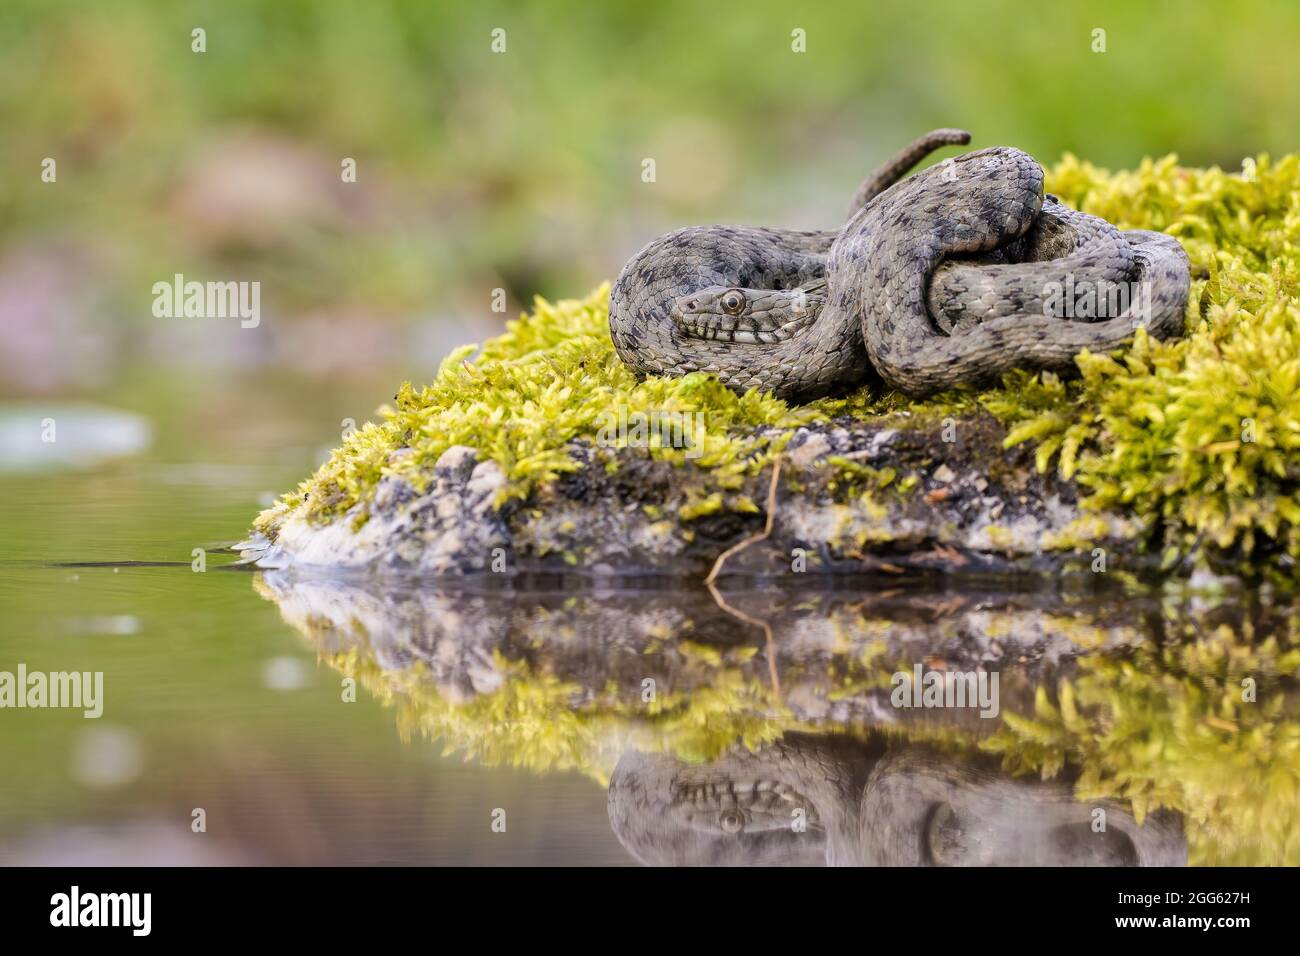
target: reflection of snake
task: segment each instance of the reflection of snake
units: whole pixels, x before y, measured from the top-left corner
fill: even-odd
[[[1030,156],[1006,146],[965,154],[894,185],[907,170],[935,147],[968,140],[962,131],[940,130],[919,139],[862,184],[847,224],[837,233],[726,226],[694,227],[673,232],[650,243],[624,267],[611,292],[610,323],[613,342],[621,358],[638,373],[676,375],[701,370],[715,373],[734,391],[756,387],[789,399],[807,399],[847,389],[863,381],[872,366],[890,384],[916,396],[964,384],[989,384],[1010,368],[1065,370],[1080,350],[1109,351],[1123,344],[1141,324],[1159,339],[1179,334],[1189,286],[1188,260],[1176,240],[1155,232],[1121,232],[1102,220],[1069,210],[1042,194],[1043,171]],[[1133,282],[1150,298],[1094,312],[1083,323],[1064,320],[1074,313],[1051,305],[1053,285],[1100,290]]]
[[[879,742],[861,744],[842,738],[791,734],[753,754],[739,747],[715,762],[702,765],[634,752],[623,754],[611,778],[608,801],[611,824],[621,843],[643,863],[678,865],[710,865],[804,863],[933,866],[992,865],[1185,865],[1187,850],[1177,817],[1156,813],[1140,828],[1128,812],[1114,802],[1081,803],[1068,785],[1010,778],[981,761],[899,743],[883,758]],[[806,828],[800,833],[793,825],[795,810],[802,810]]]
[[[740,748],[708,764],[685,763],[666,756],[629,751],[621,757],[610,779],[608,806],[611,824],[620,842],[643,863],[654,865],[802,865],[852,864],[857,858],[857,796],[863,786],[871,757],[852,741],[835,737],[789,735],[754,752]]]
[[[1019,781],[974,762],[964,762],[923,749],[894,751],[877,765],[863,795],[860,814],[864,862],[876,865],[928,866],[1037,865],[1169,866],[1186,864],[1186,847],[1178,819],[1167,814],[1155,813],[1140,827],[1126,810],[1111,801],[1078,802],[1067,785]]]

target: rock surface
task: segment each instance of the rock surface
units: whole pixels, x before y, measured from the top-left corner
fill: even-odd
[[[1122,515],[1081,514],[1074,485],[1035,470],[1030,451],[1002,449],[1003,427],[988,414],[912,423],[905,412],[875,423],[849,417],[799,427],[780,456],[781,471],[771,534],[729,557],[725,572],[764,575],[837,572],[898,573],[909,570],[961,572],[1138,570],[1151,563],[1131,542],[1134,528]],[[602,575],[651,572],[703,576],[723,551],[764,530],[771,466],[745,479],[742,488],[723,494],[708,492],[706,472],[691,463],[656,460],[638,448],[608,449],[580,439],[567,447],[581,467],[519,501],[495,507],[506,477],[493,461],[479,461],[473,449],[454,445],[438,459],[432,479],[421,493],[401,478],[383,478],[372,500],[324,524],[294,515],[280,526],[274,543],[259,534],[241,546],[244,556],[266,567],[293,566],[449,575],[565,571]],[[1086,545],[1075,534],[1081,523],[1087,527]]]

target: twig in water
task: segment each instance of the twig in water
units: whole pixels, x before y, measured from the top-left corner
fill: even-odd
[[[717,558],[705,583],[715,601],[722,610],[747,623],[762,628],[766,637],[766,655],[768,663],[769,675],[777,702],[781,702],[782,694],[777,666],[773,630],[768,622],[750,616],[728,604],[714,584],[728,558],[742,550],[769,537],[774,529],[775,512],[782,459],[779,453],[774,460],[766,507],[766,521],[762,531],[746,538],[726,550]]]
[[[768,664],[769,676],[777,703],[782,703],[782,692],[777,667],[774,634],[768,621],[752,617],[732,606],[726,601],[711,580],[706,580],[706,585],[718,606],[723,610],[744,622],[762,628],[766,637],[765,654]]]

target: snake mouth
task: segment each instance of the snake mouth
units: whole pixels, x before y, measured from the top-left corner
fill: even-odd
[[[787,341],[793,337],[797,329],[789,326],[780,326],[773,329],[735,329],[721,328],[709,322],[708,317],[690,316],[679,321],[676,326],[687,337],[717,341],[740,345],[772,345]]]
[[[674,810],[691,829],[734,834],[789,830],[801,826],[810,831],[820,832],[823,828],[821,818],[816,808],[801,792],[778,780],[766,779],[743,780],[720,779],[701,782],[677,782],[673,788],[672,803]]]
[[[811,325],[820,312],[825,299],[819,297],[809,297],[796,307],[790,306],[750,310],[738,316],[712,311],[690,311],[690,305],[674,307],[669,317],[676,330],[685,337],[743,345],[774,345],[789,341]]]

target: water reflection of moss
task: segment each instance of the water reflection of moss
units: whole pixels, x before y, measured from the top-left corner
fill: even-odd
[[[720,612],[706,593],[650,591],[606,596],[373,590],[355,585],[308,583],[272,574],[256,578],[259,588],[332,664],[396,710],[404,735],[440,739],[447,750],[486,764],[523,766],[538,772],[576,770],[604,782],[620,753],[632,748],[692,762],[711,761],[739,741],[751,747],[790,732],[870,738],[881,734],[963,755],[999,756],[1011,773],[1063,778],[1083,800],[1110,799],[1130,807],[1138,819],[1162,808],[1184,816],[1193,863],[1300,863],[1300,607],[1261,598],[1129,594],[1120,607],[1107,595],[1046,595],[801,592],[786,603],[767,591],[730,595],[748,612],[770,622],[772,641]],[[920,662],[928,669],[994,669],[1000,676],[1000,720],[979,718],[970,710],[895,711],[890,705],[891,676]],[[647,676],[656,680],[654,701],[642,700]]]
[[[688,693],[662,693],[650,702],[630,701],[611,686],[594,691],[554,675],[531,672],[525,663],[495,658],[506,677],[497,691],[456,703],[428,686],[426,670],[418,663],[402,671],[384,670],[356,649],[325,656],[330,664],[396,710],[399,730],[405,740],[416,734],[444,743],[444,754],[456,753],[489,766],[509,765],[541,772],[577,770],[605,783],[621,751],[630,745],[668,752],[684,760],[703,761],[713,759],[738,742],[753,747],[801,725],[771,701],[767,688],[748,679],[736,669],[719,665],[712,686]]]
[[[443,743],[444,751],[490,766],[509,765],[542,773],[575,769],[604,783],[620,753],[631,747],[692,762],[711,761],[738,743],[751,748],[792,731],[829,732],[858,736],[880,731],[942,746],[971,749],[978,735],[969,728],[936,721],[901,728],[847,724],[830,720],[801,719],[790,711],[762,665],[754,665],[759,649],[753,645],[723,647],[683,640],[672,643],[695,678],[687,691],[655,686],[653,700],[642,699],[645,685],[619,686],[611,680],[583,681],[551,672],[550,664],[533,665],[492,653],[497,685],[487,692],[470,695],[444,691],[420,659],[399,670],[379,665],[363,639],[344,650],[322,651],[322,659],[396,711],[399,732],[406,741],[417,735]],[[890,688],[892,674],[913,667],[911,654],[875,639],[853,652],[848,641],[832,660],[797,660],[784,666],[776,680],[794,686],[804,677],[816,686],[829,686],[827,700],[841,701]],[[302,620],[313,637],[337,634],[332,624]],[[836,628],[849,628],[845,613],[839,613]],[[643,651],[652,657],[663,649],[652,644]]]
[[[751,748],[792,731],[860,736],[882,733],[910,742],[926,742],[955,754],[983,751],[1000,755],[1009,771],[1051,778],[1066,773],[1081,800],[1113,799],[1130,806],[1137,820],[1162,807],[1184,814],[1193,864],[1297,864],[1300,855],[1300,728],[1290,696],[1300,664],[1300,617],[1271,611],[1265,636],[1248,615],[1217,623],[1213,611],[1167,608],[1163,644],[1124,639],[1129,651],[1114,651],[1115,629],[1065,614],[1047,615],[1045,626],[1069,635],[1082,651],[1072,677],[1042,684],[1004,665],[1001,720],[964,725],[932,721],[882,722],[860,709],[852,719],[800,717],[781,701],[752,646],[674,645],[691,674],[684,691],[658,688],[655,701],[642,702],[641,687],[604,678],[561,676],[545,653],[532,663],[493,656],[499,681],[491,690],[467,697],[441,693],[420,660],[401,670],[380,668],[363,643],[324,657],[396,710],[401,733],[441,740],[446,750],[489,765],[514,765],[540,772],[576,770],[604,783],[620,753],[630,748],[697,762],[713,760],[739,742]],[[777,676],[786,689],[817,687],[834,703],[887,693],[893,672],[910,668],[917,649],[873,637],[882,621],[840,610],[833,626],[840,633],[829,656],[793,656]],[[1243,700],[1243,679],[1257,685],[1257,703]],[[668,650],[656,641],[643,652],[652,656]]]
[[[1080,769],[1076,790],[1082,799],[1114,798],[1129,801],[1139,822],[1149,811],[1164,807],[1182,812],[1187,819],[1190,863],[1203,865],[1300,864],[1300,725],[1286,698],[1300,661],[1294,617],[1282,641],[1273,636],[1256,643],[1223,625],[1188,641],[1161,647],[1144,646],[1131,660],[1095,655],[1080,659],[1080,676],[1060,684],[1054,699],[1040,687],[1033,715],[1004,714],[1004,729],[981,746],[1002,756],[1010,769],[1053,777],[1068,763]],[[1246,679],[1256,684],[1257,701],[1243,700]]]

